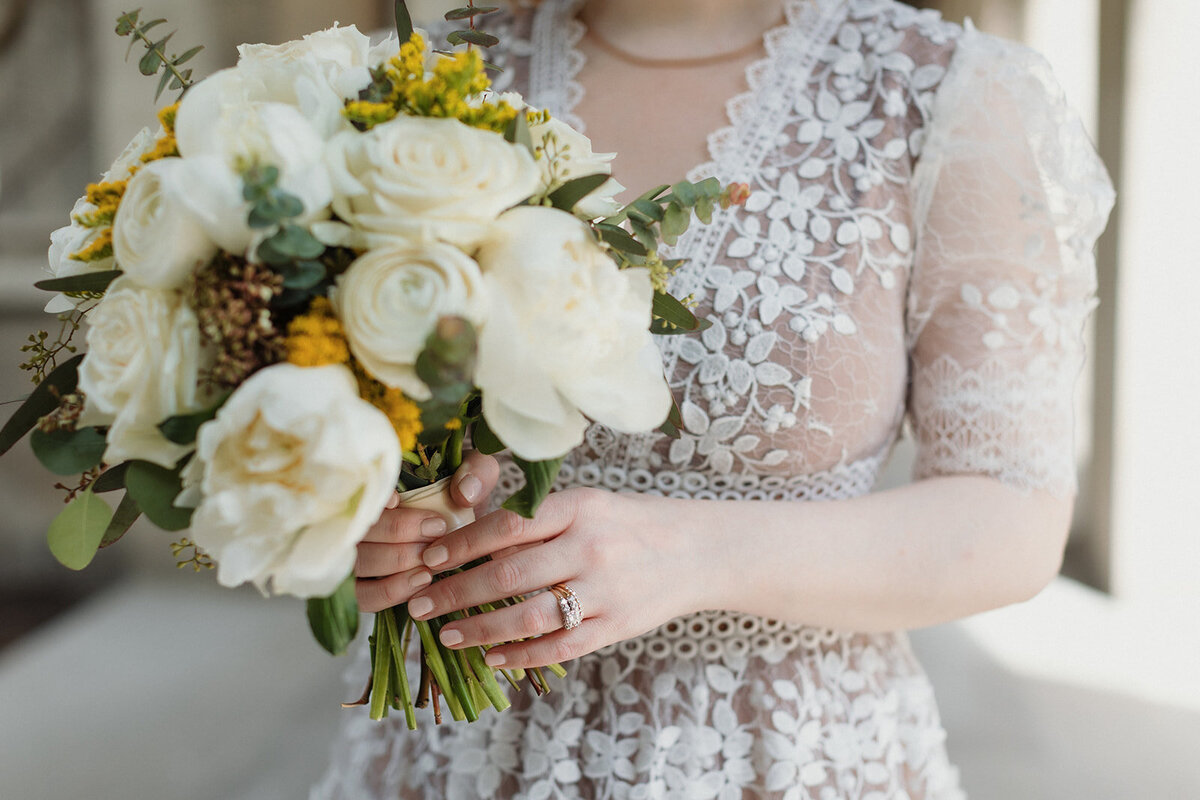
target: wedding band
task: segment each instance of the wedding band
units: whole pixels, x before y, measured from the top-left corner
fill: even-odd
[[[580,625],[583,619],[582,606],[578,597],[570,587],[563,583],[559,583],[548,588],[557,597],[565,631],[570,630]]]

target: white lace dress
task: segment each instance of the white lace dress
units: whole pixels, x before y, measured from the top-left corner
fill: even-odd
[[[869,493],[907,415],[919,452],[916,477],[959,473],[984,474],[1017,486],[1070,494],[1074,487],[1072,435],[1073,384],[1081,366],[1081,329],[1094,301],[1093,246],[1114,199],[1107,176],[1043,58],[1017,45],[976,33],[891,0],[786,0],[787,23],[765,36],[767,56],[747,71],[751,91],[730,102],[731,125],[710,137],[711,160],[692,174],[751,183],[750,202],[688,232],[677,252],[691,261],[675,278],[676,295],[694,294],[712,327],[698,337],[663,337],[661,352],[687,427],[681,439],[618,435],[597,425],[567,461],[559,484],[695,498],[818,501]],[[574,662],[552,694],[469,724],[423,725],[416,733],[348,711],[327,776],[313,791],[312,800],[406,798],[650,798],[932,800],[962,797],[929,684],[903,633],[864,636],[714,610],[684,618]],[[530,17],[501,20],[503,80],[574,125],[582,29],[573,0],[548,0]],[[498,491],[502,496],[519,486],[519,473],[508,468]],[[367,669],[364,661],[353,675],[358,689]]]

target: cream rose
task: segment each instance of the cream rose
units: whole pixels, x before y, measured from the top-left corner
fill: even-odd
[[[365,133],[351,132],[341,134],[331,142],[330,166],[335,188],[334,210],[366,244],[372,246],[389,238],[412,241],[430,236],[467,249],[477,243],[497,214],[536,193],[540,182],[539,171],[527,149],[508,143],[500,134],[468,127],[457,120],[400,116]]]
[[[489,318],[481,333],[476,382],[483,392],[483,412],[490,426],[517,455],[533,461],[561,456],[581,442],[587,417],[623,432],[647,431],[663,423],[672,401],[663,373],[660,356],[649,332],[653,291],[646,269],[619,270],[594,240],[585,224],[566,213],[542,207],[516,207],[500,217],[476,254],[490,297]]]
[[[611,175],[611,161],[616,157],[616,153],[593,153],[591,139],[557,118],[552,118],[545,122],[530,128],[531,137],[538,152],[537,162],[541,172],[543,192],[548,193],[570,180],[597,174]],[[574,213],[589,220],[612,215],[620,210],[621,206],[614,198],[626,188],[612,177],[578,203]]]
[[[164,289],[181,288],[198,268],[207,264],[218,251],[185,199],[189,191],[188,173],[181,158],[169,158],[148,163],[131,179],[118,209],[113,228],[113,244],[116,263],[128,278],[147,288]]]
[[[401,455],[397,438],[387,416],[359,397],[354,376],[343,366],[307,368],[281,363],[257,372],[236,389],[214,419],[204,424],[198,433],[196,455],[183,472],[185,489],[176,504],[195,507],[190,535],[218,564],[218,581],[228,587],[252,581],[261,591],[309,597],[329,596],[349,574],[355,561],[356,545],[379,516],[396,485]]]
[[[415,375],[415,362],[439,317],[446,315],[462,316],[479,326],[485,319],[486,303],[480,270],[475,262],[455,247],[437,242],[418,245],[400,245],[372,250],[354,262],[338,280],[331,298],[343,325],[353,354],[374,376],[387,385],[401,389],[412,398],[422,400],[430,397],[430,389]]]
[[[199,371],[205,365],[197,319],[179,292],[142,288],[123,276],[113,283],[88,318],[87,352],[79,371],[79,388],[86,396],[83,425],[110,425],[104,462],[114,464],[135,458],[170,468],[191,449],[169,442],[156,427],[168,417],[200,410],[208,401],[197,391]]]

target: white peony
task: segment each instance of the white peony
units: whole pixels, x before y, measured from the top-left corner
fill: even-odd
[[[201,410],[208,402],[197,389],[200,370],[205,366],[197,318],[179,292],[143,288],[124,277],[115,280],[88,317],[87,352],[79,371],[79,389],[86,395],[82,425],[110,425],[104,462],[114,464],[135,458],[170,468],[191,449],[169,442],[156,427],[169,417]]]
[[[189,172],[180,158],[167,158],[147,164],[130,180],[118,210],[113,227],[113,246],[117,265],[128,278],[147,288],[166,289],[181,288],[198,267],[206,265],[217,254],[217,248],[186,201],[190,189]]]
[[[261,83],[263,95],[260,99],[293,105],[311,122],[325,139],[338,131],[349,126],[342,114],[345,99],[354,99],[371,81],[369,68],[383,60],[382,53],[373,49],[369,38],[353,26],[335,27],[306,35],[302,39],[278,45],[244,44],[239,46],[238,73]],[[392,41],[392,55],[398,46]]]
[[[531,460],[556,458],[581,443],[587,417],[623,432],[649,431],[661,424],[670,410],[671,396],[663,374],[661,358],[649,332],[653,291],[646,269],[619,269],[595,241],[585,223],[565,213],[542,207],[517,207],[500,216],[476,255],[490,296],[489,318],[481,333],[476,381],[483,393],[483,411],[489,425],[518,456]]]
[[[75,221],[75,217],[91,213],[97,210],[84,196],[76,201],[71,213],[72,223],[51,232],[48,254],[49,272],[53,278],[63,278],[91,272],[105,272],[116,268],[112,257],[90,262],[83,262],[70,257],[86,248],[100,236],[103,228],[88,228]],[[148,127],[142,129],[131,141],[100,179],[100,182],[126,179],[134,166],[140,164],[141,156],[154,148],[158,134]],[[44,311],[55,314],[67,312],[88,301],[57,293],[46,305]]]
[[[279,364],[260,370],[236,389],[214,419],[200,427],[195,456],[182,473],[185,487],[176,504],[195,506],[190,536],[217,561],[219,583],[231,587],[250,581],[264,591],[308,597],[329,596],[353,569],[357,544],[379,516],[396,485],[402,452],[388,417],[359,397],[354,375],[342,365],[308,368]]]
[[[189,185],[188,201],[210,237],[229,253],[246,254],[263,234],[248,227],[249,204],[243,198],[242,168],[255,163],[277,167],[280,172],[279,187],[301,200],[305,214],[297,220],[303,225],[327,217],[332,194],[325,158],[326,142],[318,129],[296,106],[275,100],[261,79],[236,67],[217,72],[194,86],[184,97],[176,116],[176,134]]]
[[[535,148],[538,152],[537,162],[542,174],[542,189],[546,194],[572,179],[598,174],[611,175],[611,161],[616,157],[616,153],[593,153],[591,139],[560,120],[552,117],[545,122],[531,127],[530,132]],[[611,178],[576,204],[575,213],[589,220],[613,215],[623,207],[614,198],[626,188]]]
[[[353,354],[372,375],[385,384],[402,390],[410,397],[421,401],[430,397],[430,390],[416,375],[414,364],[439,317],[446,315],[463,316],[477,326],[484,321],[486,302],[479,267],[472,259],[453,246],[434,242],[420,245],[399,245],[372,250],[354,262],[339,279],[331,296]]]
[[[467,249],[476,244],[499,213],[536,193],[540,182],[539,169],[526,149],[509,143],[498,133],[472,128],[456,120],[400,116],[363,133],[342,133],[331,142],[330,167],[335,186],[334,210],[353,229],[351,236],[343,229],[340,241],[335,226],[324,225],[316,234],[329,242],[375,246],[388,238],[415,242],[431,236]]]

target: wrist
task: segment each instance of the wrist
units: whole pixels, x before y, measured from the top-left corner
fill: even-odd
[[[674,594],[678,615],[728,607],[732,600],[733,582],[741,571],[745,556],[733,548],[725,528],[717,520],[724,504],[714,501],[643,496],[651,522],[645,526],[658,541],[666,571],[672,578],[667,588]]]

